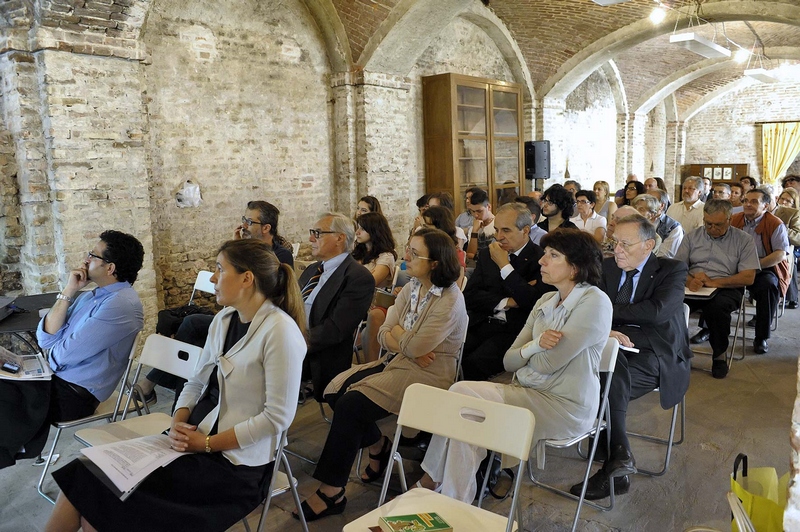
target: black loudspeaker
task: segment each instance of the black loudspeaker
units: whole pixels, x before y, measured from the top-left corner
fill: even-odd
[[[525,142],[525,178],[529,180],[536,179],[542,179],[546,180],[550,178],[550,143],[547,139],[542,141],[531,141]]]

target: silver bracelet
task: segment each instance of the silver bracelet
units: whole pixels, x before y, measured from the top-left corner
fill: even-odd
[[[57,300],[63,300],[69,302],[67,303],[71,303],[75,300],[71,297],[67,296],[62,293],[59,293],[56,297]]]

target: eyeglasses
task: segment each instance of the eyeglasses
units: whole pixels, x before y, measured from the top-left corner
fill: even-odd
[[[88,252],[87,253],[87,260],[90,260],[94,258],[102,261],[107,263],[111,262],[107,260],[102,257],[95,254],[91,251],[90,251]]]
[[[540,203],[543,205],[547,204],[550,205],[555,205],[555,202],[554,202],[549,199],[542,199]]]
[[[309,229],[309,234],[315,238],[315,239],[319,239],[321,234],[334,234],[338,232],[334,231],[326,231],[318,229]]]
[[[633,186],[634,187],[626,187],[626,190],[629,191],[634,191],[638,190],[637,187]]]
[[[642,240],[635,242],[627,242],[619,240],[613,238],[609,240],[614,249],[619,245],[623,250],[627,252],[633,246],[642,242]]]
[[[431,258],[418,255],[417,251],[412,248],[408,245],[407,245],[405,249],[406,253],[407,254],[411,256],[412,260],[414,259],[427,260],[432,260]]]
[[[590,204],[593,203],[587,200],[576,200],[576,203],[581,204]]]
[[[263,225],[261,222],[250,219],[244,216],[242,218],[242,224],[247,226],[249,227],[253,225],[254,224]]]
[[[784,180],[785,183],[798,182],[798,179],[794,178],[795,177],[791,177]]]

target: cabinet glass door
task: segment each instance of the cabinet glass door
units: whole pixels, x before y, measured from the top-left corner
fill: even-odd
[[[518,94],[510,92],[494,89],[492,94],[493,108],[493,133],[495,137],[510,137],[517,138],[519,134],[519,119],[517,109]]]
[[[458,140],[458,152],[459,170],[461,185],[472,186],[487,186],[488,179],[487,140],[478,139],[466,139],[462,138]]]
[[[457,123],[459,135],[482,136],[487,136],[486,115],[486,89],[460,85],[457,88]]]

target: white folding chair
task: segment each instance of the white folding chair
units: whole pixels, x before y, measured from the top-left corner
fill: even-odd
[[[410,278],[406,269],[403,268],[404,264],[404,261],[400,261],[396,266],[393,278],[393,282],[391,291],[394,292],[394,288],[402,287],[409,282]]]
[[[543,469],[545,461],[545,451],[546,447],[561,449],[570,447],[579,443],[585,439],[600,434],[601,429],[606,428],[607,448],[610,448],[610,416],[608,410],[608,396],[615,366],[620,342],[614,338],[609,337],[602,352],[599,371],[607,374],[601,396],[600,411],[593,427],[588,431],[578,436],[559,440],[541,440],[536,443],[536,453],[539,464]],[[613,509],[615,500],[614,489],[614,479],[610,478],[610,500],[607,506],[585,500],[585,495],[599,438],[594,437],[590,450],[583,480],[583,486],[580,497],[550,485],[541,482],[535,478],[533,471],[533,465],[530,457],[528,470],[530,479],[534,484],[559,495],[578,501],[571,529],[572,531],[576,529],[582,505],[587,504],[599,510],[606,511]]]
[[[788,293],[788,287],[787,289],[787,293],[781,294],[778,305],[772,319],[771,330],[773,331],[777,330],[779,317],[782,317],[785,311],[786,297]],[[788,262],[790,279],[794,276],[795,272],[794,246],[789,245],[789,254],[783,259]]]
[[[299,243],[292,243],[292,255],[293,259],[296,259],[300,249],[301,244]]]
[[[134,377],[133,382],[137,381],[143,366],[150,366],[186,379],[193,377],[202,348],[181,342],[168,337],[157,334],[151,334],[146,340]],[[139,417],[117,421],[104,426],[83,429],[76,432],[75,439],[87,446],[95,446],[138,437],[158,434],[169,428],[171,424],[171,416],[164,413],[149,413]],[[126,409],[131,400],[130,395],[126,403]]]
[[[727,499],[735,522],[740,532],[757,532],[748,515],[744,509],[738,496],[733,492],[727,492]]]
[[[405,475],[401,458],[397,450],[403,426],[409,427],[463,442],[489,450],[519,459],[515,484],[512,492],[510,510],[507,520],[494,522],[498,525],[494,529],[512,532],[515,512],[520,523],[518,496],[524,466],[529,454],[535,422],[533,414],[527,409],[468,396],[416,383],[406,389],[398,418],[397,426],[390,455],[398,465],[402,487],[406,489]],[[418,511],[428,511],[428,499],[433,500],[438,507],[444,507],[442,518],[448,521],[460,513],[480,514],[488,511],[478,508],[422,490],[415,490],[401,495],[384,507],[385,500],[393,467],[387,467],[377,509],[366,516],[364,522],[375,523],[379,515],[386,515],[386,508],[390,508],[407,496],[419,498]],[[480,528],[485,532],[492,528]],[[515,434],[512,439],[507,434]]]
[[[207,293],[214,294],[214,285],[210,280],[213,274],[213,272],[202,270],[198,272],[192,293],[190,297],[189,304],[193,304],[193,301],[196,291],[200,290]]]
[[[293,476],[290,465],[284,451],[288,429],[282,432],[280,436],[280,443],[275,455],[273,472],[268,491],[260,517],[257,532],[263,532],[272,497],[283,493],[289,490],[291,491],[300,520],[303,531],[308,532],[308,529],[304,514],[301,508],[301,503],[297,489],[298,482]],[[242,520],[246,532],[252,532],[245,516]],[[278,470],[282,463],[285,473]]]
[[[679,445],[684,441],[685,429],[685,394],[680,402],[673,407],[672,418],[668,437],[666,439],[650,435],[642,434],[634,432],[628,432],[628,435],[644,440],[667,445],[663,467],[657,471],[644,469],[637,466],[637,472],[649,476],[661,476],[666,473],[669,465],[673,445]],[[674,439],[675,428],[678,414],[678,409],[680,409],[680,438],[677,440]],[[686,324],[688,329],[689,314],[690,312],[689,305],[683,304]],[[655,388],[652,392],[660,392],[659,388]]]
[[[52,424],[56,429],[56,433],[48,455],[44,459],[43,470],[37,484],[37,492],[52,504],[56,501],[44,491],[43,485],[59,440],[63,430],[72,428],[99,421],[114,422],[120,415],[124,416],[130,407],[130,394],[132,387],[129,382],[128,378],[136,352],[141,332],[140,330],[135,337],[129,355],[126,367],[121,377],[119,388],[107,399],[98,405],[93,415],[72,421],[58,422]],[[129,395],[124,410],[120,410],[122,398],[125,394]],[[134,406],[138,409],[138,403]]]

